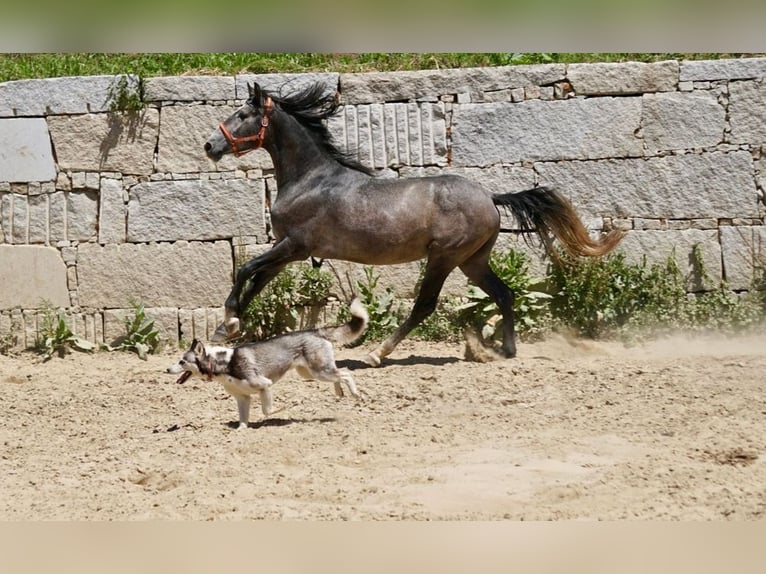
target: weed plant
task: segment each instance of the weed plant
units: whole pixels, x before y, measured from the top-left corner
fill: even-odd
[[[663,263],[648,265],[645,258],[638,264],[626,262],[624,254],[618,253],[603,258],[574,261],[565,257],[551,264],[549,283],[552,295],[551,310],[555,323],[573,330],[580,335],[592,338],[622,337],[627,338],[676,330],[697,332],[710,330],[733,332],[751,327],[762,322],[766,311],[762,292],[755,287],[745,295],[735,294],[723,283],[711,291],[687,294],[686,287],[689,278],[682,273],[672,255]],[[693,251],[695,274],[708,279],[698,248]]]
[[[148,360],[147,354],[156,352],[161,346],[160,331],[155,325],[155,320],[147,315],[143,304],[135,301],[130,302],[133,309],[132,315],[126,316],[124,320],[125,334],[119,338],[114,346],[108,345],[103,345],[104,349],[110,351],[135,351],[142,360]]]
[[[109,108],[111,112],[130,113],[141,111],[144,107],[141,83],[133,85],[127,75],[122,75],[110,85],[109,96]]]
[[[92,352],[96,347],[93,343],[75,335],[69,327],[63,315],[55,309],[49,301],[43,300],[41,304],[41,324],[38,330],[38,335],[33,348],[44,356],[43,361],[50,360],[55,353],[61,358],[73,350],[85,352]]]
[[[393,286],[387,286],[381,294],[377,288],[380,277],[372,266],[365,266],[363,270],[365,275],[364,280],[357,280],[358,295],[362,303],[366,307],[369,317],[368,327],[363,337],[358,340],[357,344],[370,340],[378,341],[388,337],[396,328],[404,317],[401,307],[401,302],[395,298]],[[347,320],[349,316],[346,309],[346,314],[339,314],[339,322]]]

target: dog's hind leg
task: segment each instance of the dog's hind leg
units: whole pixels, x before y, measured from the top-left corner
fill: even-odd
[[[351,395],[358,401],[362,400],[362,398],[358,391],[353,378],[350,371],[344,368],[345,369],[339,369],[338,372],[341,379],[346,385]],[[336,391],[339,384],[336,382]]]
[[[311,370],[318,380],[322,381],[333,382],[335,393],[337,397],[343,397],[344,393],[342,385],[345,384],[350,394],[357,400],[362,400],[359,394],[353,378],[350,372],[346,369],[339,369],[333,366],[332,368],[328,368],[321,370]]]
[[[266,386],[259,391],[260,393],[261,406],[264,417],[268,417],[272,413],[273,409],[273,401],[272,394],[270,386]]]

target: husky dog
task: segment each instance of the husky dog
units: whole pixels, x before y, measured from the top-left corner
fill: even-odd
[[[340,326],[293,332],[262,341],[247,343],[232,348],[217,346],[206,346],[195,339],[179,361],[167,369],[168,373],[181,374],[176,383],[183,383],[194,374],[222,383],[226,391],[236,399],[239,413],[239,428],[246,428],[249,421],[251,395],[258,391],[264,416],[268,416],[273,410],[271,386],[293,367],[303,378],[333,382],[336,395],[341,398],[344,394],[341,383],[345,384],[353,397],[360,401],[360,397],[350,371],[336,367],[332,343],[348,344],[359,338],[366,329],[369,318],[366,310],[357,298],[350,305],[351,318],[348,323]]]

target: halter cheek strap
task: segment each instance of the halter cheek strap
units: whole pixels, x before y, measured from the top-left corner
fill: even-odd
[[[258,149],[262,146],[266,134],[266,130],[269,125],[269,115],[273,108],[273,103],[271,98],[267,96],[264,106],[264,112],[261,121],[261,127],[257,134],[243,137],[234,137],[226,127],[223,122],[218,127],[230,145],[232,150],[233,155],[237,157]],[[246,149],[241,149],[237,146],[255,141],[255,145]]]

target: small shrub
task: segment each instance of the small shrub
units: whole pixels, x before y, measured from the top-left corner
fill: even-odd
[[[0,335],[0,354],[7,355],[18,343],[18,336],[10,332]]]
[[[321,267],[314,267],[302,266],[297,277],[297,287],[295,304],[299,306],[312,306],[324,304],[328,299],[333,282],[332,275],[322,270]]]
[[[0,354],[7,355],[18,345],[19,341],[18,335],[16,333],[21,330],[21,328],[17,321],[13,320],[9,332],[0,335]]]
[[[41,306],[42,318],[42,325],[38,333],[34,348],[45,356],[43,361],[47,361],[55,354],[61,357],[74,350],[90,352],[97,348],[94,344],[73,334],[61,313],[57,312],[49,301],[43,301]]]
[[[259,295],[254,297],[243,314],[243,329],[249,338],[259,340],[271,337],[286,331],[298,328],[300,321],[300,309],[324,305],[329,297],[332,281],[332,275],[317,267],[304,266],[288,266],[266,285]]]
[[[376,293],[379,277],[371,266],[364,267],[365,279],[356,283],[360,299],[367,309],[369,316],[369,321],[367,330],[360,342],[367,340],[377,341],[386,338],[396,329],[402,318],[399,304],[395,297],[393,288],[389,285],[380,296]]]
[[[621,252],[597,259],[572,261],[565,258],[552,264],[550,279],[554,297],[551,304],[556,322],[570,328],[582,335],[593,338],[613,336],[633,337],[670,330],[700,331],[705,330],[733,331],[749,327],[763,320],[764,308],[758,301],[758,291],[754,289],[751,296],[740,296],[730,291],[724,282],[714,290],[692,294],[686,292],[687,277],[682,274],[672,255],[662,264],[647,265],[645,257],[640,264],[629,264]],[[696,282],[709,281],[710,277],[703,265],[699,247],[692,250],[693,264],[692,277]]]
[[[510,250],[503,252],[493,252],[490,257],[490,266],[495,273],[514,293],[514,308],[515,328],[520,336],[533,337],[542,335],[549,327],[551,322],[549,304],[551,297],[545,290],[545,280],[531,277],[526,256],[523,252]],[[498,307],[491,297],[477,286],[470,284],[468,289],[467,302],[460,307],[461,323],[472,325],[482,331],[483,337],[499,339],[502,335],[503,320]]]
[[[133,308],[133,314],[128,316],[124,319],[124,323],[126,334],[118,339],[117,344],[113,346],[107,345],[102,346],[107,350],[114,351],[119,350],[136,352],[141,360],[147,360],[147,355],[157,351],[161,343],[159,330],[156,328],[154,319],[147,316],[143,304],[131,300],[131,305]]]
[[[464,322],[461,317],[461,307],[465,301],[464,298],[454,297],[445,297],[440,299],[435,311],[413,330],[412,337],[429,341],[449,341],[456,342],[462,340],[462,334]]]

